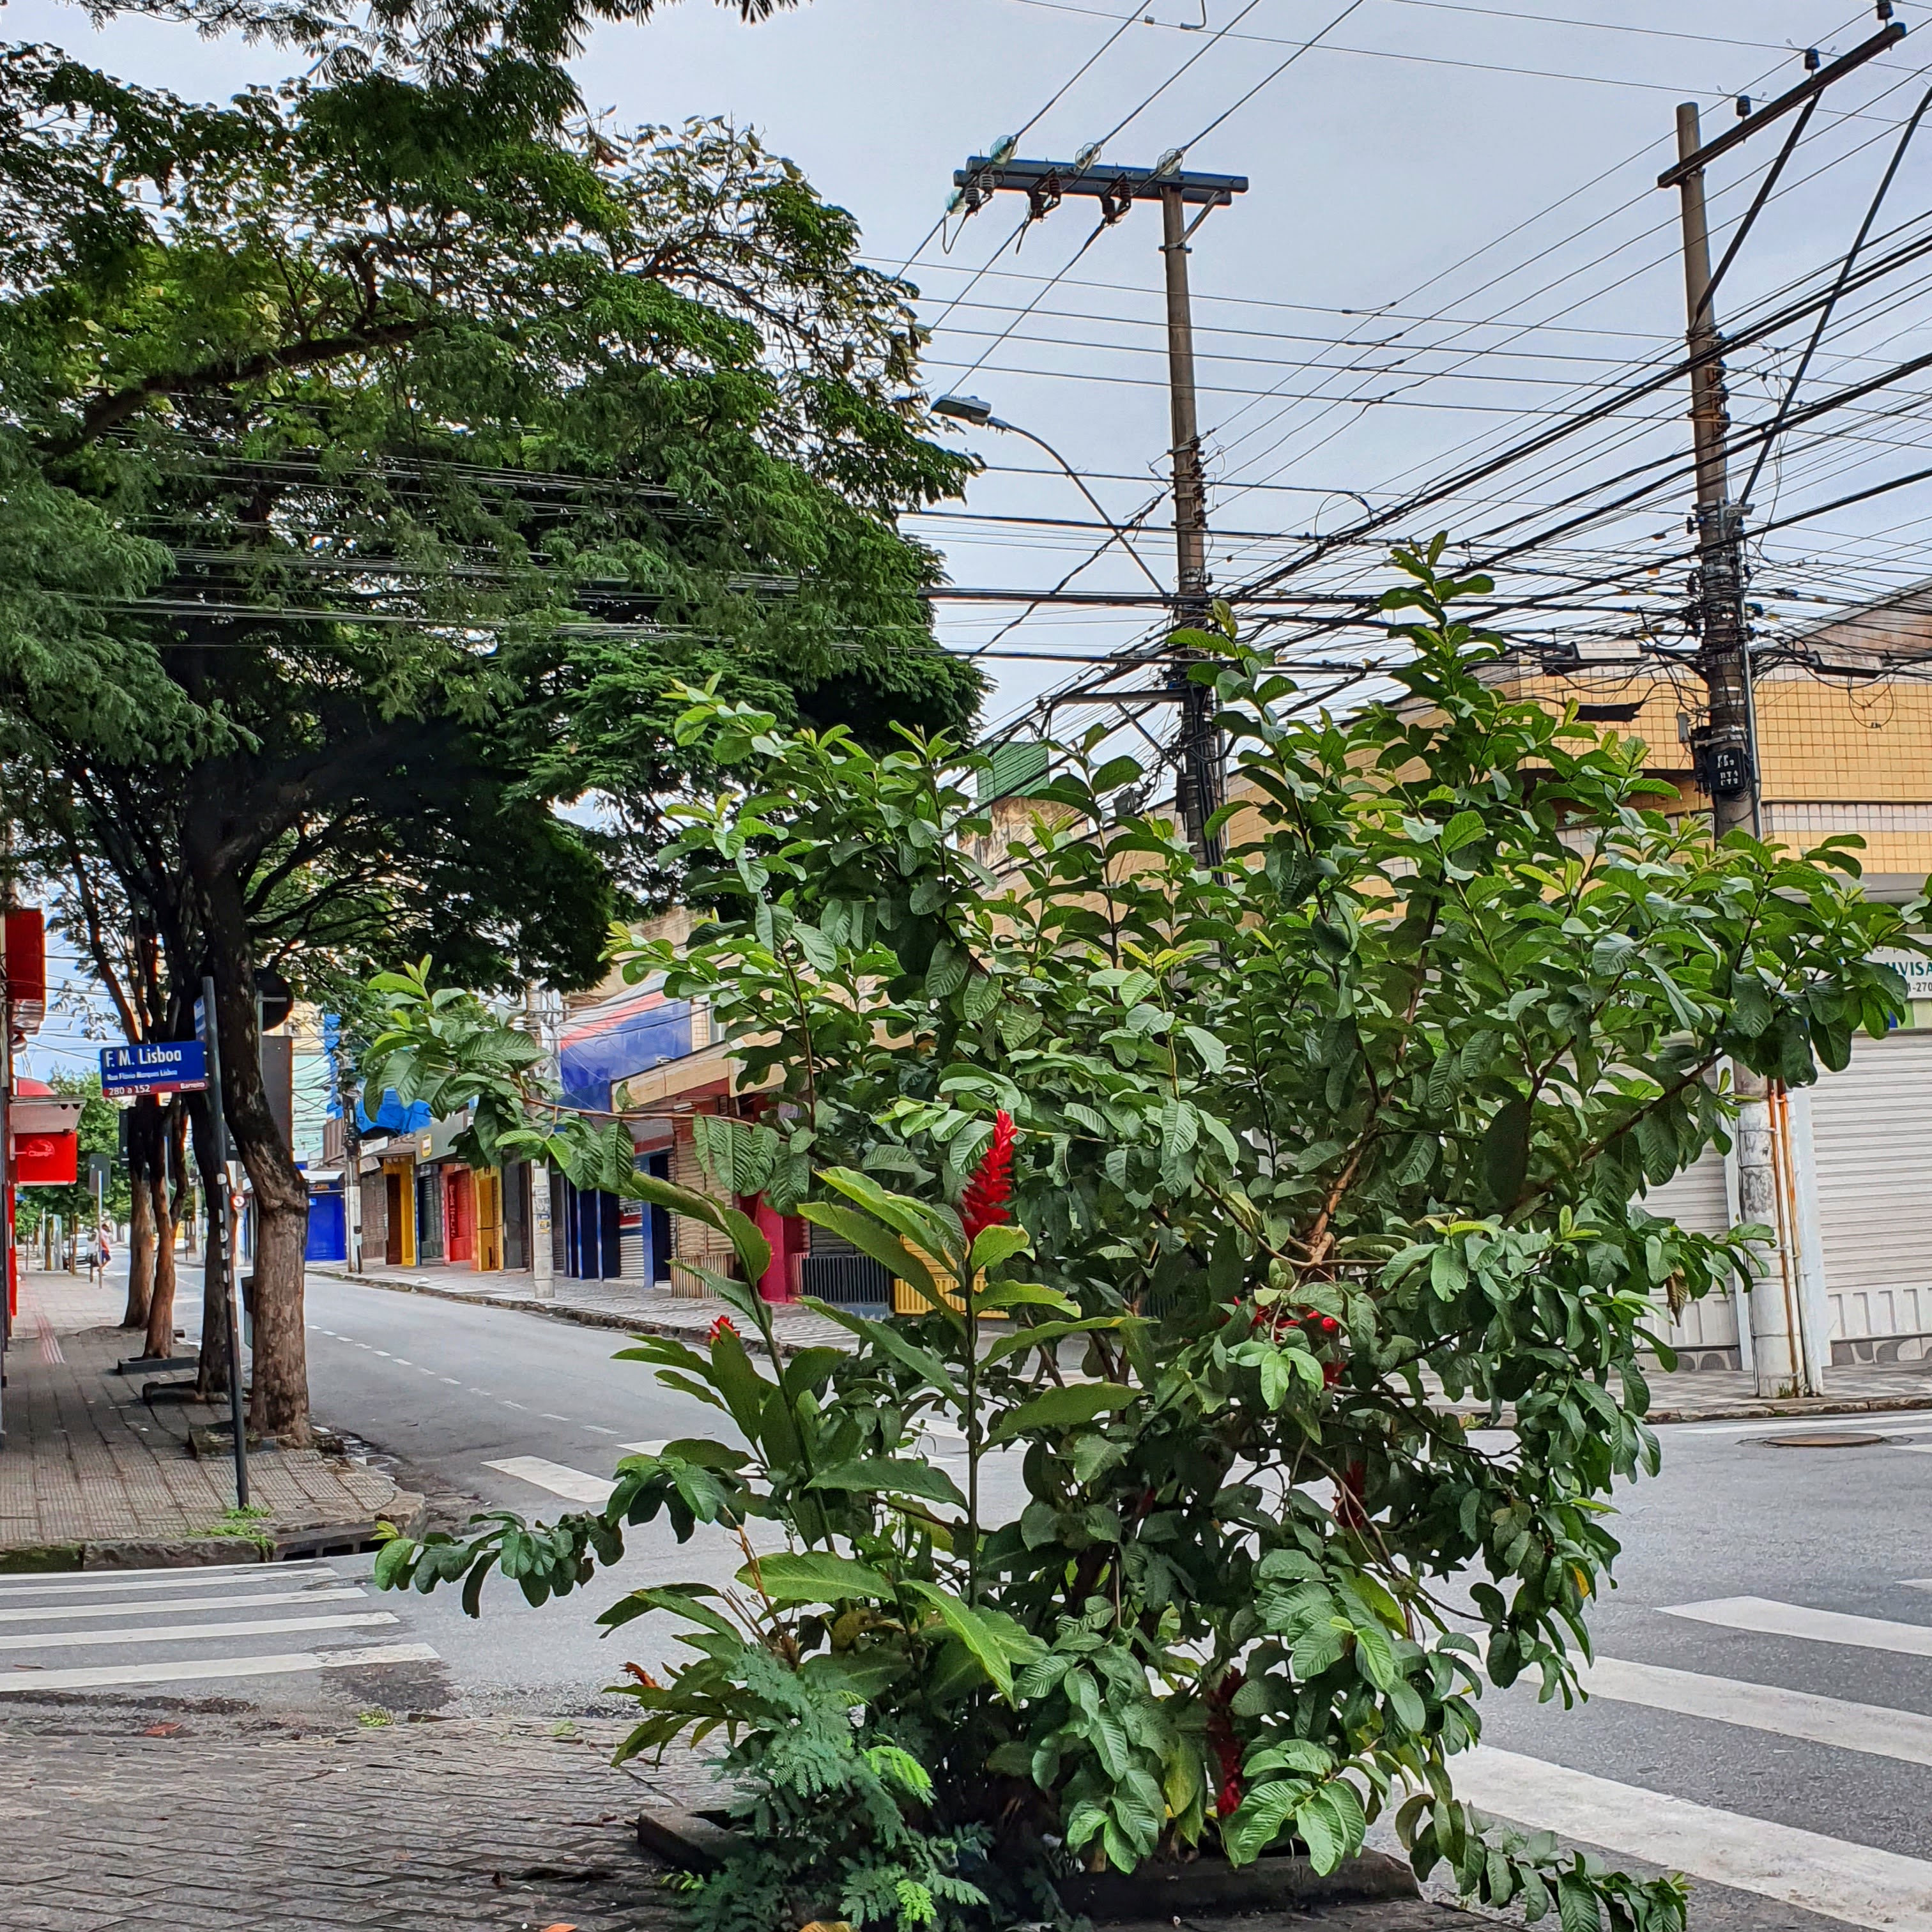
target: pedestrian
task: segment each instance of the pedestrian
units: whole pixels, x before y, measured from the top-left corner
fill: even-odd
[[[98,1228],[93,1258],[104,1282],[112,1258],[114,1229],[111,1222],[103,1219]]]

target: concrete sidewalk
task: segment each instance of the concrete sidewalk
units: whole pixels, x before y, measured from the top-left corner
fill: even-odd
[[[266,1558],[316,1532],[340,1531],[351,1545],[366,1539],[379,1519],[407,1526],[420,1513],[422,1501],[374,1468],[316,1450],[260,1452],[250,1460],[252,1503],[268,1514],[243,1521],[235,1517],[232,1462],[192,1455],[189,1432],[226,1419],[202,1405],[144,1400],[154,1377],[115,1374],[116,1361],[138,1352],[139,1336],[116,1325],[125,1300],[122,1281],[91,1287],[84,1277],[28,1271],[22,1276],[20,1312],[6,1362],[0,1472],[0,1570],[158,1567]],[[199,1326],[199,1298],[190,1280],[178,1306],[190,1335]]]

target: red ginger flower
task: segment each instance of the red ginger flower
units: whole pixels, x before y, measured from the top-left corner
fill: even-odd
[[[1016,1131],[1010,1114],[1003,1109],[997,1112],[992,1139],[967,1184],[961,1198],[960,1213],[968,1249],[985,1228],[1007,1222],[1011,1218],[1008,1204],[1012,1192],[1012,1164]]]
[[[723,1334],[728,1334],[736,1336],[738,1332],[728,1315],[721,1314],[714,1322],[707,1333],[707,1342],[715,1345]]]

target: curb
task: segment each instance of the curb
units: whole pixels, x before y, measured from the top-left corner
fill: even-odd
[[[574,1324],[633,1335],[646,1335],[694,1343],[702,1340],[702,1331],[695,1327],[666,1322],[647,1316],[630,1316],[581,1307],[569,1303],[520,1297],[482,1296],[431,1284],[379,1278],[346,1270],[313,1270],[328,1278],[393,1292],[418,1294],[475,1307],[509,1309]],[[808,1348],[841,1346],[832,1342],[796,1342],[780,1340],[780,1356],[790,1360]]]
[[[1734,1420],[1762,1420],[1932,1411],[1932,1393],[1906,1396],[1840,1399],[1829,1396],[1771,1400],[1692,1409],[1660,1409],[1651,1412],[1642,1419],[1653,1426]]]
[[[385,1512],[374,1518],[337,1524],[310,1524],[283,1528],[264,1526],[261,1538],[224,1536],[112,1539],[0,1548],[0,1576],[207,1567],[289,1561],[361,1551],[378,1541],[380,1526],[387,1525],[404,1536],[420,1537],[429,1520],[427,1502],[419,1493],[398,1490]]]

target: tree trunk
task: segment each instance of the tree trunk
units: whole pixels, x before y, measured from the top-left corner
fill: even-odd
[[[127,1304],[120,1326],[127,1329],[146,1329],[149,1324],[156,1253],[152,1186],[153,1146],[149,1130],[149,1118],[158,1112],[153,1098],[144,1095],[138,1100],[128,1120],[128,1162],[131,1197],[130,1215],[130,1264]]]
[[[146,1186],[136,1186],[134,1198],[137,1206],[146,1194],[150,1203],[154,1244],[152,1297],[148,1321],[146,1353],[152,1358],[169,1358],[174,1352],[174,1310],[176,1280],[175,1239],[176,1204],[170,1191],[170,1173],[179,1175],[178,1125],[182,1113],[178,1100],[162,1112],[155,1139],[157,1155]]]
[[[223,1097],[230,1136],[253,1186],[256,1236],[252,1271],[253,1370],[249,1422],[250,1429],[291,1448],[310,1443],[303,1298],[308,1210],[308,1186],[271,1109],[262,1075],[252,953],[238,890],[232,878],[202,880],[208,904],[208,935],[218,1018]]]

